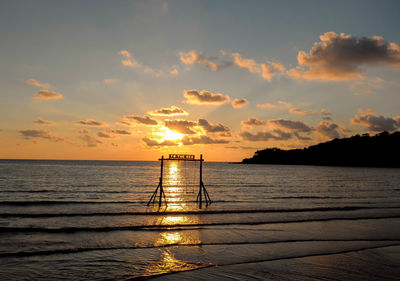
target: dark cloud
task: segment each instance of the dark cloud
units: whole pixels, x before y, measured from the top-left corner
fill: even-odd
[[[249,117],[248,120],[245,121],[241,121],[241,124],[247,126],[264,126],[266,125],[266,121],[260,120],[256,118],[252,117]]]
[[[248,103],[247,99],[243,98],[235,98],[232,102],[232,107],[235,108],[241,108],[248,104]]]
[[[222,133],[227,136],[230,135],[230,129],[226,126],[222,124],[218,123],[219,124],[212,124],[206,120],[204,119],[199,119],[198,124],[201,127],[207,132],[205,133]]]
[[[184,93],[184,97],[186,98],[186,102],[190,104],[205,105],[220,105],[230,101],[230,97],[226,96],[221,93],[217,93],[215,94],[208,91],[203,90],[199,92],[200,91],[194,90],[185,90]]]
[[[165,140],[161,142],[156,141],[158,140],[151,139],[146,137],[142,139],[145,144],[150,147],[170,146],[178,146],[178,144],[173,141]]]
[[[292,120],[284,119],[277,119],[273,120],[268,120],[268,125],[274,128],[275,128],[286,131],[293,132],[303,132],[307,133],[312,131],[313,129],[301,121]]]
[[[351,119],[351,123],[353,124],[365,126],[368,130],[373,131],[379,132],[382,131],[392,131],[396,130],[400,128],[400,116],[397,116],[393,118],[387,117],[385,117],[381,115],[378,116],[371,112],[372,113],[362,114],[360,116],[356,115]]]
[[[200,136],[191,137],[187,136],[183,137],[181,141],[183,145],[187,145],[204,144],[225,144],[229,143],[229,140],[221,139],[217,139],[209,137],[209,136],[202,135]]]
[[[184,110],[180,108],[175,106],[172,106],[168,108],[163,108],[153,111],[147,112],[151,115],[156,116],[171,116],[184,115],[188,115],[188,113]]]
[[[53,100],[62,99],[63,97],[63,95],[61,93],[53,92],[46,90],[41,90],[35,94],[34,97],[35,99],[46,100]]]
[[[196,132],[197,131],[193,130],[193,127],[197,126],[197,123],[192,121],[184,120],[180,120],[169,120],[165,121],[164,126],[173,131],[184,134],[196,134]]]
[[[140,124],[149,125],[157,125],[158,123],[158,121],[149,117],[150,116],[145,116],[131,115],[127,115],[125,116],[124,117],[125,121],[127,120],[131,120],[135,121]]]
[[[361,74],[363,65],[374,65],[379,64],[396,65],[400,65],[400,46],[394,43],[390,43],[378,36],[368,37],[356,37],[351,35],[337,34],[334,32],[328,32],[320,36],[321,41],[315,43],[308,54],[302,50],[298,54],[298,61],[299,67],[288,71],[289,76],[297,79],[314,80],[341,81],[345,80],[362,79],[363,77]]]
[[[95,147],[99,144],[102,144],[102,142],[98,140],[94,137],[87,134],[83,134],[78,137],[85,142],[88,147]]]
[[[315,131],[321,135],[321,136],[329,138],[339,138],[340,136],[339,132],[338,131],[339,127],[337,124],[330,122],[326,122],[322,121],[315,127]]]
[[[249,132],[245,131],[241,132],[240,135],[244,140],[251,141],[258,141],[279,140],[287,140],[291,138],[293,134],[285,132],[284,132],[280,130],[274,130],[272,131],[265,131],[254,133]]]
[[[53,134],[50,130],[20,130],[19,133],[22,136],[26,139],[46,139],[53,142],[59,142],[63,141],[63,138],[58,137],[54,135]]]
[[[75,124],[87,126],[102,127],[107,125],[106,123],[101,121],[97,121],[93,119],[86,119],[88,120],[84,120],[76,121]]]
[[[321,115],[322,119],[326,121],[330,121],[332,120],[331,115],[332,115],[331,112],[328,111],[324,109],[321,110]]]
[[[97,133],[98,136],[104,138],[112,138],[117,136],[115,135],[128,135],[132,134],[130,132],[125,130],[120,130],[108,129]]]

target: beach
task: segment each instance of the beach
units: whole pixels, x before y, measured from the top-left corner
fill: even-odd
[[[213,202],[210,206],[200,209],[195,201],[198,189],[195,180],[185,185],[179,181],[188,170],[179,162],[167,163],[164,169],[164,184],[168,205],[159,208],[157,203],[148,207],[147,203],[158,184],[160,169],[160,162],[124,161],[90,161],[0,160],[0,261],[1,280],[46,280],[50,279],[101,280],[127,280],[148,278],[175,280],[397,280],[400,276],[400,176],[398,169],[267,165],[241,165],[218,162],[204,162],[203,181]]]

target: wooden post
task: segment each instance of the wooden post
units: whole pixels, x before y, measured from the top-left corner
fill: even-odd
[[[162,203],[162,198],[164,198],[165,203],[167,206],[167,202],[165,193],[163,189],[163,164],[164,158],[162,155],[161,159],[159,159],[161,162],[161,169],[160,174],[159,183],[157,187],[147,204],[148,207],[150,203],[155,203],[156,197],[157,197],[158,189],[160,189],[159,202],[159,207],[161,207]]]
[[[163,187],[163,162],[164,158],[162,154],[161,160],[161,164],[160,179],[160,188],[159,203],[159,207],[161,207],[162,200],[162,196],[164,192]]]

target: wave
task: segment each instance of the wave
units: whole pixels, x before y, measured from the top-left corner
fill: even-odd
[[[213,246],[245,245],[254,245],[277,244],[291,243],[312,242],[400,242],[400,239],[291,239],[289,240],[259,241],[251,241],[243,242],[239,241],[225,242],[212,242],[190,243],[176,243],[161,245],[154,245],[132,246],[108,247],[83,247],[73,248],[57,249],[49,250],[29,251],[25,251],[6,253],[0,253],[0,258],[19,257],[39,256],[46,255],[69,254],[84,252],[97,251],[119,250],[142,249],[146,249],[163,248],[180,246],[181,247],[190,247]]]
[[[164,211],[132,212],[127,211],[125,212],[102,212],[80,213],[9,213],[0,213],[0,218],[14,217],[25,218],[39,218],[62,217],[78,217],[85,216],[83,217],[94,216],[139,216],[174,215],[196,215],[229,214],[235,214],[278,213],[308,212],[322,212],[347,211],[368,210],[391,209],[400,209],[400,206],[392,207],[375,207],[353,206],[346,206],[344,207],[326,207],[285,209],[261,209],[217,210],[182,211]]]
[[[34,227],[0,227],[0,233],[65,233],[88,232],[100,232],[123,231],[152,231],[175,230],[191,230],[202,229],[206,227],[218,226],[241,225],[285,224],[294,223],[322,222],[329,221],[341,221],[346,220],[350,221],[363,220],[375,220],[400,218],[399,214],[391,216],[382,216],[360,217],[337,217],[313,219],[282,220],[272,221],[274,220],[266,221],[242,222],[224,222],[188,224],[160,225],[141,225],[119,226],[89,227],[66,227],[56,228]]]
[[[345,254],[370,250],[394,247],[400,246],[400,244],[396,243],[391,244],[383,245],[377,245],[373,246],[350,249],[335,251],[329,251],[325,252],[315,253],[300,255],[295,255],[279,257],[272,258],[266,259],[262,259],[239,262],[220,264],[205,264],[196,268],[191,269],[177,270],[165,273],[155,274],[147,276],[133,277],[128,280],[143,280],[166,276],[173,274],[178,274],[187,271],[193,271],[200,270],[212,267],[219,267],[237,265],[256,263],[270,262],[277,261],[295,259],[324,256],[334,255]]]

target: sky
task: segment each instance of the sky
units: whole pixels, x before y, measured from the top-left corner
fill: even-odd
[[[274,147],[285,149],[301,148],[333,139],[368,133],[372,135],[384,131],[394,132],[400,130],[400,2],[396,1],[136,1],[21,1],[0,1],[0,158],[33,159],[144,160],[155,160],[170,153],[202,154],[206,161],[239,161],[254,154],[256,150]]]

